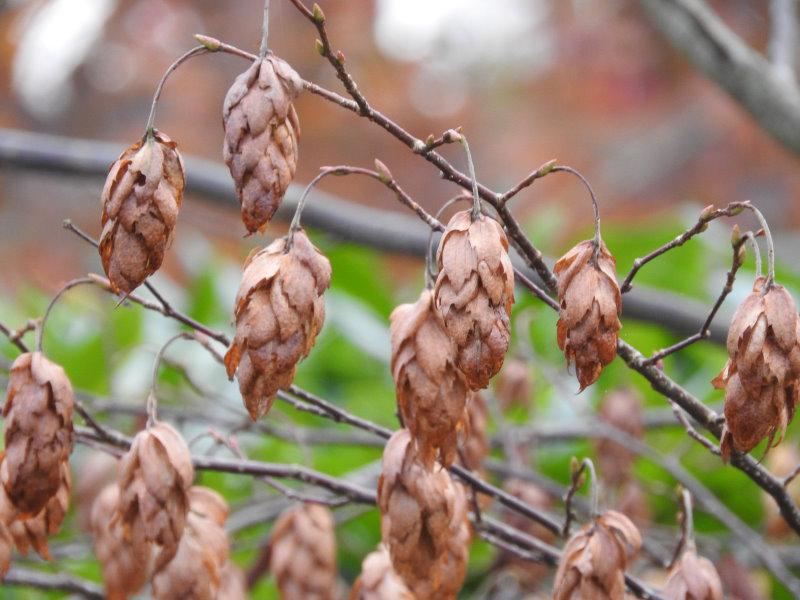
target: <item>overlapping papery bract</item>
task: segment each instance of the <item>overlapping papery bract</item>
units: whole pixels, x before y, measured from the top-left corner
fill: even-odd
[[[723,590],[720,578],[713,564],[708,559],[698,556],[694,548],[690,548],[683,552],[681,556],[671,568],[663,595],[669,600],[723,600]]]
[[[412,434],[420,450],[420,457],[429,468],[438,456],[447,467],[453,462],[456,454],[458,434],[463,425],[466,401],[469,390],[465,378],[455,364],[455,347],[444,328],[440,317],[433,305],[433,293],[425,288],[416,303],[399,305],[390,317],[392,349],[391,367],[395,383],[398,406],[405,426]]]
[[[624,572],[629,561],[638,553],[642,543],[641,534],[625,515],[609,509],[592,522],[586,524],[579,532],[569,539],[562,552],[554,582],[554,600],[623,600],[625,588]]]
[[[508,241],[501,225],[496,220],[480,214],[473,222],[471,211],[463,211],[455,214],[449,222],[440,242],[437,254],[438,272],[434,292],[435,306],[442,316],[446,331],[455,343],[457,365],[464,374],[470,387],[477,390],[487,387],[489,381],[501,368],[510,341],[509,318],[514,299],[514,273],[508,254]]]
[[[62,368],[49,360],[40,352],[23,353],[12,363],[5,406],[3,410],[5,448],[0,480],[12,504],[23,519],[36,516],[59,490],[62,483],[62,466],[67,462],[73,446],[73,429],[72,420],[74,396],[70,382]]]
[[[235,306],[236,335],[225,357],[225,362],[229,378],[236,374],[244,401],[251,418],[255,420],[268,412],[279,390],[288,387],[292,382],[298,362],[309,353],[324,322],[324,292],[330,284],[331,268],[328,259],[317,250],[303,231],[294,232],[293,240],[289,248],[285,238],[277,239],[267,247],[248,258],[237,294]]]
[[[614,359],[620,327],[621,295],[616,278],[616,262],[602,241],[595,256],[595,240],[587,240],[578,244],[556,262],[554,270],[558,282],[559,316],[557,324],[557,341],[568,362],[575,364],[578,379],[582,389],[594,383],[600,375],[604,367]]]
[[[138,433],[134,438],[129,451],[120,459],[118,474],[119,498],[116,511],[116,517],[122,525],[125,540],[131,544],[138,560],[143,561],[151,554],[153,544],[158,547],[155,569],[159,570],[170,561],[175,554],[184,531],[189,505],[188,491],[194,478],[194,471],[188,446],[179,433],[167,423],[158,422],[152,426]]]
[[[381,530],[383,543],[388,547],[394,569],[418,600],[442,597],[437,594],[450,594],[452,581],[445,583],[445,573],[457,573],[458,563],[448,567],[448,562],[454,558],[453,544],[459,543],[457,536],[465,516],[466,502],[460,487],[455,485],[445,469],[429,471],[422,463],[408,430],[402,429],[394,433],[384,449],[381,474],[378,484],[378,503],[381,513]]]
[[[131,292],[160,267],[166,250],[170,245],[182,200],[185,183],[184,167],[175,142],[158,130],[126,149],[111,166],[102,194],[102,231],[99,243],[99,251],[104,269],[114,290],[118,292]]]
[[[241,207],[242,220],[250,233],[263,228],[273,216],[294,176],[298,157],[299,121],[292,102],[302,89],[302,81],[297,73],[282,59],[269,54],[257,60],[234,81],[225,98],[223,110],[223,124],[225,132],[223,156],[233,178]]]
[[[167,565],[156,573],[152,580],[153,597],[157,600],[170,600],[178,598],[185,598],[195,600],[236,600],[230,596],[220,596],[219,594],[229,556],[229,542],[224,526],[228,513],[227,502],[216,492],[203,486],[194,486],[188,490],[189,506],[185,528],[176,553]]]
[[[337,596],[336,548],[333,516],[329,508],[321,504],[303,503],[284,511],[276,522],[271,537],[270,569],[283,600],[335,600]]]
[[[766,437],[770,437],[767,450],[773,445],[776,434],[781,438],[795,411],[800,391],[800,348],[798,344],[798,331],[800,324],[794,300],[782,286],[774,284],[764,293],[765,278],[757,278],[753,290],[737,309],[732,320],[727,339],[728,361],[720,375],[713,382],[715,386],[725,389],[725,408],[726,426],[721,445],[724,459],[728,457],[732,449],[747,453]]]

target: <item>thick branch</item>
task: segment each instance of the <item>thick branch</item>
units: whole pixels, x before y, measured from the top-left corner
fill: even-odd
[[[794,80],[784,77],[779,69],[750,47],[737,35],[701,0],[640,0],[653,25],[706,76],[714,81],[747,111],[765,131],[793,152],[800,153],[800,90]]]

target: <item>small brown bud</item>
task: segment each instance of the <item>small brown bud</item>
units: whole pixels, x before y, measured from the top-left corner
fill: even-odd
[[[479,215],[473,222],[470,210],[454,214],[443,235],[437,253],[439,271],[434,290],[435,306],[442,316],[446,331],[456,344],[456,361],[471,388],[476,390],[487,387],[489,381],[501,368],[510,341],[509,318],[514,299],[514,273],[508,254],[508,241],[501,225],[490,217]]]
[[[236,374],[245,404],[253,420],[265,415],[270,409],[279,389],[287,388],[292,382],[297,365],[310,351],[324,320],[324,300],[322,294],[330,284],[331,272],[330,263],[310,241],[303,230],[294,233],[292,245],[287,249],[287,239],[281,238],[248,258],[237,294],[235,306],[236,335],[224,359],[229,377]]]
[[[187,492],[193,481],[194,473],[189,450],[181,435],[171,426],[163,422],[158,422],[153,426],[138,433],[134,438],[129,451],[120,459],[118,473],[119,499],[116,518],[122,523],[125,540],[131,543],[138,558],[143,561],[150,552],[150,544],[156,544],[161,548],[156,564],[156,570],[160,569],[174,556],[183,533],[189,503]]]
[[[636,439],[642,439],[644,432],[641,403],[637,393],[631,389],[619,389],[609,393],[603,398],[597,415],[608,424]],[[596,454],[600,470],[608,483],[615,486],[620,485],[631,477],[633,465],[638,456],[626,447],[608,438],[599,438],[596,442]]]
[[[392,373],[395,380],[397,401],[405,426],[409,429],[420,449],[420,455],[425,465],[430,469],[438,453],[443,464],[449,466],[455,458],[458,432],[463,427],[464,411],[467,399],[468,388],[464,377],[455,364],[455,347],[442,326],[441,318],[433,305],[433,296],[430,290],[424,289],[416,303],[398,306],[391,315]]]
[[[312,8],[312,14],[313,18],[316,23],[321,24],[325,22],[325,16],[320,6],[315,2]]]
[[[244,72],[238,76],[226,94],[223,110],[223,124],[225,132],[223,156],[233,178],[241,207],[242,220],[250,233],[261,230],[273,216],[294,176],[298,157],[299,123],[293,102],[302,89],[302,80],[289,64],[277,57],[270,54],[262,59],[258,59]]]
[[[726,428],[721,445],[724,459],[728,458],[732,448],[747,453],[764,438],[769,437],[767,452],[774,443],[774,437],[778,435],[778,443],[794,414],[800,392],[800,346],[797,341],[800,322],[794,300],[782,286],[775,284],[763,294],[764,278],[758,278],[751,293],[736,310],[726,339],[729,359],[722,372],[713,382],[715,386],[726,390],[725,410]]]
[[[616,266],[614,258],[602,242],[595,258],[595,244],[593,240],[587,240],[578,244],[556,262],[554,271],[558,279],[558,294],[560,305],[559,319],[557,325],[557,338],[559,347],[564,351],[567,361],[576,365],[577,375],[582,389],[595,382],[603,370],[616,356],[616,347],[621,324],[618,317],[621,311],[621,294],[616,278]]]
[[[622,599],[625,591],[624,572],[628,563],[638,552],[642,543],[641,534],[625,515],[609,509],[591,523],[587,523],[583,528],[568,541],[563,550],[554,582],[554,600],[574,600],[594,598]]]
[[[186,526],[174,558],[163,568],[156,572],[152,580],[153,597],[157,600],[171,600],[177,598],[190,598],[196,600],[213,600],[231,597],[218,595],[222,582],[223,570],[228,563],[229,549],[229,541],[223,527],[228,513],[227,504],[219,494],[208,488],[196,486],[190,489],[188,493],[190,507],[186,520]]]
[[[495,382],[495,392],[503,410],[507,410],[513,407],[527,408],[530,404],[533,387],[532,379],[529,366],[523,360],[516,358],[511,358],[506,360]]]
[[[102,231],[99,244],[99,250],[104,270],[115,292],[130,292],[161,267],[166,249],[170,245],[182,200],[185,182],[184,167],[175,142],[161,132],[155,130],[151,134],[127,148],[111,166],[102,194]]]
[[[377,549],[368,555],[363,561],[361,573],[355,582],[351,591],[350,600],[415,600],[413,595],[399,576],[394,571],[389,553],[384,544],[380,544]]]
[[[434,599],[444,584],[443,578],[452,549],[455,535],[464,517],[466,504],[462,489],[454,484],[446,469],[428,471],[420,461],[408,430],[401,429],[391,437],[384,450],[381,475],[378,484],[378,503],[381,513],[381,530],[383,542],[388,548],[394,569],[418,600]]]
[[[698,556],[693,548],[685,550],[677,562],[671,568],[664,592],[666,598],[670,600],[723,600],[723,590],[720,578],[714,566],[708,559]]]
[[[73,432],[72,417],[74,401],[73,391],[69,380],[61,367],[50,361],[40,352],[21,354],[12,364],[4,409],[5,455],[0,479],[11,501],[23,518],[35,516],[43,509],[52,496],[57,493],[62,483],[62,464],[68,461],[73,446]]]
[[[25,557],[28,553],[31,547],[45,560],[51,559],[47,541],[48,537],[57,534],[68,511],[71,487],[71,479],[69,466],[66,462],[61,464],[61,484],[56,494],[52,496],[45,506],[36,516],[23,519],[16,519],[7,525],[18,550]]]
[[[302,600],[308,598],[323,600],[333,600],[337,595],[336,547],[333,516],[329,508],[319,504],[303,503],[284,511],[275,524],[271,539],[270,570],[275,580],[283,600]]]
[[[119,500],[119,487],[115,484],[110,484],[98,495],[93,505],[90,520],[93,539],[93,548],[102,569],[106,595],[109,600],[123,600],[136,593],[149,578],[151,570],[151,561],[152,553],[149,545],[144,545],[144,552],[126,541],[122,525],[114,516]]]

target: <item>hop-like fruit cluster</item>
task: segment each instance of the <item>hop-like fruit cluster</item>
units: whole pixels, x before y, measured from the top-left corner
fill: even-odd
[[[588,523],[568,541],[563,550],[554,582],[554,600],[574,600],[596,598],[623,599],[625,590],[624,572],[628,563],[638,552],[642,544],[641,535],[631,521],[624,515],[609,509],[592,522]]]
[[[378,503],[381,513],[381,530],[383,543],[387,546],[395,570],[418,600],[440,597],[440,589],[446,591],[451,582],[443,584],[448,562],[452,557],[454,540],[465,517],[466,503],[461,488],[455,485],[446,470],[430,471],[422,464],[409,431],[402,429],[393,434],[384,450],[381,475],[378,484]]]
[[[228,564],[229,542],[224,526],[228,513],[227,503],[219,494],[208,488],[196,486],[188,490],[189,510],[186,519],[186,525],[176,553],[169,563],[155,574],[152,580],[153,597],[157,600],[171,600],[177,598],[189,598],[197,600],[215,600],[219,598],[234,598],[219,595],[225,569]]]
[[[244,72],[238,76],[227,93],[223,109],[223,124],[225,132],[223,156],[233,178],[240,203],[243,222],[251,233],[263,228],[273,216],[294,176],[298,157],[299,121],[292,102],[302,89],[302,81],[297,73],[284,61],[271,54],[257,60]]]
[[[73,446],[73,433],[72,418],[74,399],[72,387],[62,368],[49,360],[40,352],[22,354],[12,363],[4,411],[5,452],[0,479],[10,500],[22,519],[36,516],[59,490],[62,484],[63,466],[67,462]]]
[[[153,131],[152,135],[148,135],[125,150],[113,164],[108,174],[102,194],[102,231],[99,244],[99,251],[104,269],[114,290],[127,293],[132,291],[161,266],[165,252],[171,242],[182,200],[185,183],[184,167],[175,142],[159,131]]]
[[[616,278],[616,262],[602,241],[597,248],[594,240],[587,240],[578,244],[556,262],[554,269],[558,281],[559,317],[557,324],[557,341],[568,362],[575,364],[581,390],[595,382],[603,370],[615,357],[619,331],[621,327],[619,317],[621,310],[621,294]]]
[[[725,408],[726,425],[721,444],[724,459],[728,457],[732,449],[747,453],[764,438],[769,437],[768,450],[773,444],[775,435],[782,436],[795,411],[800,391],[800,347],[798,343],[798,331],[800,324],[794,300],[782,286],[774,284],[768,289],[764,288],[765,278],[757,278],[752,291],[735,312],[727,337],[728,361],[720,375],[714,380],[714,386],[725,389]]]
[[[514,299],[514,272],[508,253],[508,241],[501,225],[493,219],[481,214],[473,220],[471,211],[463,211],[455,214],[447,225],[437,252],[438,274],[434,291],[435,306],[442,316],[446,330],[456,345],[456,364],[464,374],[470,387],[475,390],[487,387],[489,381],[501,368],[510,341],[509,318]]]
[[[394,571],[389,553],[385,545],[381,543],[376,550],[367,555],[362,564],[362,571],[351,589],[350,600],[416,600],[411,592],[400,577]]]
[[[138,433],[134,438],[129,451],[120,460],[118,474],[119,498],[116,510],[116,517],[122,525],[125,540],[131,544],[138,561],[143,561],[151,554],[153,544],[160,549],[156,558],[156,571],[167,564],[175,554],[184,531],[189,505],[188,491],[194,478],[194,471],[189,450],[181,435],[167,423],[158,422],[152,426]]]
[[[305,503],[296,505],[283,513],[276,522],[271,536],[270,570],[274,577],[283,600],[334,600],[337,596],[336,550],[333,517],[331,511],[325,505]]]
[[[690,548],[683,552],[681,556],[670,569],[668,578],[664,592],[665,597],[670,600],[722,600],[724,596],[720,578],[714,566],[708,559],[698,556],[694,548]]]
[[[224,359],[229,377],[236,373],[241,393],[251,417],[255,420],[268,412],[279,389],[288,387],[292,382],[298,362],[308,354],[324,321],[324,304],[323,293],[330,284],[331,272],[330,263],[314,246],[303,231],[294,232],[291,243],[285,238],[277,239],[266,248],[252,255],[246,262],[235,305],[236,335]]]
[[[455,364],[455,347],[443,327],[441,319],[433,305],[433,296],[430,290],[424,289],[416,303],[399,305],[391,314],[392,372],[395,382],[398,406],[405,426],[411,432],[420,450],[420,455],[425,465],[430,468],[438,455],[444,465],[449,466],[455,458],[458,434],[463,425],[465,406],[469,389],[464,377]]]

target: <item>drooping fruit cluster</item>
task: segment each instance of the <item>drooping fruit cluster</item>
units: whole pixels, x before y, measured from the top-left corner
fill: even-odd
[[[747,453],[766,437],[770,438],[766,449],[772,447],[776,434],[779,442],[794,414],[800,391],[800,347],[798,343],[798,331],[800,324],[794,300],[782,286],[773,283],[767,286],[765,278],[758,277],[753,290],[735,312],[727,337],[728,361],[720,374],[713,382],[716,387],[725,389],[725,408],[726,425],[721,444],[724,459],[729,458],[732,449]]]
[[[670,569],[668,578],[664,593],[665,597],[671,600],[723,600],[722,584],[714,566],[708,559],[698,556],[694,548],[691,544]]]
[[[99,250],[103,266],[113,289],[118,292],[130,293],[161,267],[166,249],[170,245],[182,200],[185,182],[183,162],[177,150],[177,144],[164,134],[154,130],[125,150],[111,167],[102,194],[102,231],[99,244]]]
[[[324,300],[322,294],[330,284],[331,272],[330,263],[311,242],[303,231],[299,230],[288,238],[279,238],[266,248],[250,256],[245,265],[235,304],[236,335],[224,359],[229,377],[236,374],[245,404],[254,421],[268,412],[278,391],[289,386],[293,380],[298,362],[308,354],[324,321]]]
[[[336,548],[333,516],[329,508],[321,504],[301,503],[283,512],[276,522],[272,533],[270,545],[270,569],[281,595],[284,600],[334,600],[337,596]]]
[[[554,269],[558,281],[559,317],[557,324],[557,340],[560,349],[564,351],[567,362],[575,364],[578,379],[582,390],[595,382],[603,370],[615,357],[618,335],[621,325],[619,318],[621,310],[621,294],[616,278],[616,261],[602,241],[597,246],[594,240],[587,240],[578,244],[556,262]]]
[[[612,510],[608,510],[585,526],[568,541],[563,550],[554,582],[553,600],[575,600],[589,598],[600,598],[619,599],[623,598],[625,587],[624,572],[628,563],[635,557],[642,545],[641,535],[634,525],[625,515]]]
[[[298,157],[299,121],[292,102],[302,90],[302,81],[288,63],[270,54],[257,60],[244,72],[238,76],[226,95],[223,108],[223,124],[225,132],[223,156],[233,178],[241,207],[242,220],[250,233],[261,230],[273,216],[294,176]]]
[[[496,220],[481,214],[474,218],[471,210],[455,213],[445,229],[437,253],[438,274],[434,290],[434,303],[442,317],[445,328],[456,346],[456,364],[464,374],[470,387],[475,390],[487,387],[489,381],[501,368],[510,340],[509,318],[514,298],[514,273],[508,254],[508,240],[502,227]]]
[[[454,543],[458,545],[458,537],[466,514],[466,501],[460,487],[455,485],[446,470],[430,471],[422,464],[409,430],[401,429],[394,433],[384,449],[381,475],[378,484],[378,503],[381,513],[381,530],[383,542],[388,548],[394,569],[419,600],[440,597],[455,597],[443,594],[454,588],[459,589],[463,580],[444,582],[445,571],[452,577],[460,572],[459,561],[466,559],[457,552],[451,552]]]

